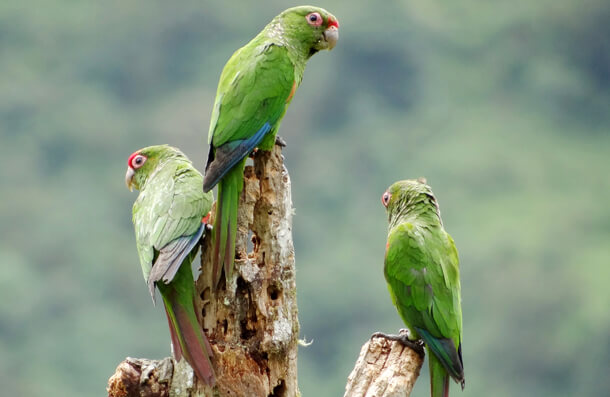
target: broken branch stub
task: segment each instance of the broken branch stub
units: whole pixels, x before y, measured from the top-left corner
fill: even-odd
[[[375,337],[364,343],[354,368],[349,376],[344,397],[408,397],[419,375],[423,360],[416,352],[397,341],[391,341],[381,337]]]

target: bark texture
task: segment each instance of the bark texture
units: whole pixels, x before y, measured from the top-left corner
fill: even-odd
[[[280,147],[276,146],[272,152],[257,151],[253,166],[247,166],[244,175],[245,182],[239,205],[235,268],[231,279],[222,282],[216,293],[212,287],[211,272],[204,271],[197,282],[202,299],[203,326],[210,340],[214,352],[216,373],[218,380],[217,388],[221,396],[296,396],[298,392],[297,379],[297,341],[299,330],[297,311],[294,256],[292,237],[292,210],[290,178],[284,166]],[[203,269],[211,269],[211,239],[208,239],[202,260]]]
[[[208,337],[213,353],[213,362],[217,378],[216,387],[210,388],[197,381],[186,362],[177,363],[169,358],[154,362],[129,358],[120,364],[115,374],[109,381],[108,392],[110,397],[139,396],[207,396],[261,396],[290,397],[298,395],[297,372],[297,341],[299,330],[297,311],[294,256],[292,237],[292,207],[290,178],[284,166],[280,146],[275,146],[272,152],[257,151],[252,165],[245,168],[244,185],[239,205],[235,268],[232,277],[214,290],[211,278],[211,238],[206,238],[203,243],[202,272],[196,284],[201,299],[197,303],[201,314],[202,326]]]
[[[349,376],[344,397],[408,397],[419,375],[423,360],[416,352],[397,341],[390,341],[382,337],[375,337],[364,344],[354,368]]]
[[[107,389],[109,396],[118,397],[136,396],[157,397],[168,397],[173,373],[173,364],[170,358],[157,361],[142,359],[127,358],[126,360],[119,364],[114,375],[109,380]]]

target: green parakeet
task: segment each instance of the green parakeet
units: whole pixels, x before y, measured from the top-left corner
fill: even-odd
[[[233,54],[222,71],[212,112],[208,141],[210,148],[203,188],[206,193],[218,184],[217,206],[214,227],[213,277],[217,285],[220,279],[223,263],[226,276],[231,275],[234,261],[238,199],[243,186],[243,171],[247,156],[256,148],[267,151],[272,149],[280,123],[293,96],[302,79],[307,60],[320,50],[333,49],[338,39],[338,20],[324,9],[308,6],[289,8],[277,16],[252,40]]]
[[[389,227],[385,257],[384,273],[392,300],[409,331],[411,337],[423,339],[428,351],[432,397],[449,396],[449,376],[464,387],[464,372],[462,356],[462,321],[458,253],[452,238],[444,229],[437,200],[424,179],[399,181],[390,186],[380,199],[387,210]]]
[[[133,153],[128,160],[126,183],[129,189],[135,188],[141,190],[133,206],[133,221],[135,228],[137,248],[144,276],[154,302],[154,290],[156,285],[162,296],[168,319],[174,355],[177,361],[184,357],[202,381],[212,386],[216,381],[211,361],[211,350],[196,313],[194,302],[196,295],[191,263],[197,252],[200,240],[205,231],[207,219],[213,200],[211,193],[205,193],[200,189],[204,179],[184,154],[177,149],[166,145],[145,147]]]

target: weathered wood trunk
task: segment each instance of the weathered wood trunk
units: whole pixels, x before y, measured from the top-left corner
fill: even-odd
[[[202,302],[203,324],[214,351],[216,373],[218,378],[217,388],[221,396],[296,396],[298,392],[297,379],[297,342],[299,327],[297,311],[294,254],[292,239],[292,207],[289,175],[284,166],[280,148],[276,146],[272,152],[258,152],[254,159],[254,166],[246,166],[244,189],[240,198],[236,247],[235,270],[231,278],[214,293],[211,287],[211,272],[204,271],[197,282],[197,289],[201,292]],[[211,269],[211,239],[207,239],[202,262],[203,269]]]

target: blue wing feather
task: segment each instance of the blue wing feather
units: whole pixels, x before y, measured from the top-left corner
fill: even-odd
[[[211,190],[226,174],[230,170],[247,155],[254,150],[264,137],[271,129],[271,122],[266,122],[253,136],[243,140],[237,140],[228,142],[217,148],[211,147],[209,159],[205,172],[203,188],[205,192]]]

